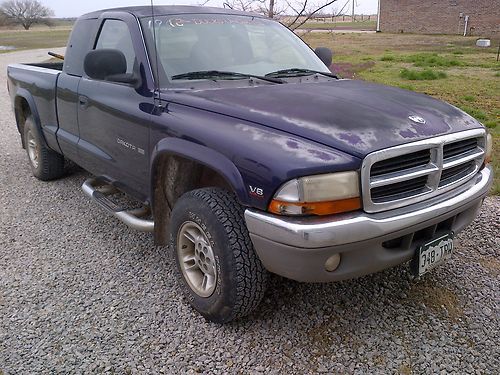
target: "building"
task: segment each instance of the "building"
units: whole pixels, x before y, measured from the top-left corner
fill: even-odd
[[[380,17],[378,29],[383,32],[432,34],[450,34],[469,35],[498,38],[500,37],[500,0],[379,0],[379,11]]]

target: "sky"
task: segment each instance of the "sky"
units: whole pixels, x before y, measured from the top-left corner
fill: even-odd
[[[39,0],[45,5],[54,10],[56,17],[76,17],[89,12],[102,9],[125,6],[144,5],[149,5],[151,0],[77,0]],[[378,0],[354,0],[356,3],[356,14],[376,14]],[[154,0],[155,5],[178,5],[182,4],[189,5],[194,5],[199,4],[204,0]],[[217,6],[222,6],[223,0],[212,0],[206,5]],[[345,4],[347,0],[337,0],[338,4],[334,6],[339,10]],[[276,0],[277,3],[285,0]],[[316,1],[318,4],[322,1]]]

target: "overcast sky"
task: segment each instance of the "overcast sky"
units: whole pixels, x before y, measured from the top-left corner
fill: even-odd
[[[64,0],[39,0],[45,5],[53,9],[55,12],[56,17],[75,17],[88,12],[101,9],[123,6],[138,5],[149,5],[151,0],[80,0],[76,1]],[[357,3],[356,14],[376,14],[378,0],[353,0]],[[192,4],[195,5],[200,3],[204,0],[153,0],[156,5]],[[337,12],[349,0],[337,0],[339,4],[335,5]],[[207,5],[216,6],[221,6],[224,0],[213,0]],[[285,0],[277,0],[278,3]],[[331,8],[326,10],[331,11]],[[317,1],[319,4],[321,1]]]

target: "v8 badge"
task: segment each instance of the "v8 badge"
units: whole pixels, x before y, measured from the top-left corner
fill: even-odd
[[[264,194],[264,192],[262,188],[260,188],[249,185],[250,193],[250,195],[259,198],[263,198]]]

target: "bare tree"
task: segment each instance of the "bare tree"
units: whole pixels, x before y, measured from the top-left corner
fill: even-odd
[[[245,11],[255,12],[258,11],[258,6],[255,5],[261,2],[258,0],[226,0],[223,4],[224,8],[236,9],[240,10]],[[212,0],[206,0],[205,4],[210,2]]]
[[[326,8],[339,1],[340,0],[327,0],[322,3],[310,3],[310,0],[302,0],[298,3],[299,7],[290,1],[286,0],[288,7],[294,11],[295,15],[286,25],[288,27],[292,30],[295,30],[305,24],[309,20],[315,16],[321,14]],[[342,13],[345,8],[350,0],[348,0],[342,8],[340,12],[336,13],[336,9],[331,8],[333,12],[332,16]]]
[[[0,10],[0,26],[7,26],[9,23],[9,21],[6,15]]]
[[[231,0],[226,0],[223,5],[228,8],[246,11],[251,11],[263,14],[270,18],[278,18],[282,19],[282,23],[293,30],[297,29],[309,20],[340,0],[320,0],[320,3],[313,0]],[[341,11],[342,12],[350,0],[347,0]],[[204,4],[210,3],[210,0],[205,0]],[[332,9],[334,12],[333,16],[337,15],[336,11]],[[286,14],[290,17],[281,17]]]
[[[276,18],[282,15],[287,11],[286,6],[277,7],[276,0],[225,0],[222,5],[226,8],[251,12],[259,13],[265,15],[269,18]],[[213,0],[204,0],[203,5],[210,3]]]
[[[19,24],[23,26],[25,30],[29,30],[32,25],[37,23],[50,24],[49,17],[53,16],[53,11],[36,0],[10,0],[2,3],[0,7],[0,12],[4,14],[6,18],[15,24]]]

